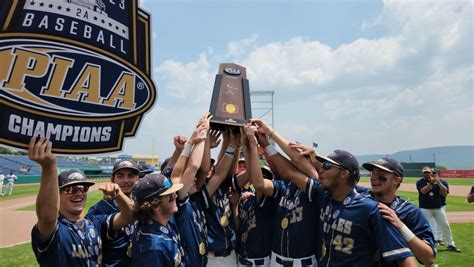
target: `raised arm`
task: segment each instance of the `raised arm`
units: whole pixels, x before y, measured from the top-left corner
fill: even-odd
[[[256,136],[257,129],[254,125],[248,124],[244,126],[244,130],[246,137],[246,143],[244,146],[244,154],[250,158],[246,160],[246,165],[249,177],[255,189],[259,192],[267,196],[273,196],[274,186],[271,180],[264,179],[263,177],[258,159],[258,153],[257,148],[258,144]]]
[[[188,141],[190,145],[194,145],[189,160],[183,173],[179,178],[180,181],[183,185],[182,189],[179,190],[178,193],[180,199],[184,199],[187,195],[199,168],[202,162],[204,152],[205,144],[204,140],[207,138],[207,134],[209,123],[210,118],[207,117],[207,114],[200,118],[200,122],[197,127]]]
[[[114,199],[119,207],[120,212],[115,215],[113,223],[113,229],[116,231],[129,224],[133,221],[133,215],[134,205],[133,201],[122,192],[118,184],[112,183],[107,183],[109,184],[102,185],[98,188],[103,192],[104,199]]]
[[[52,142],[41,137],[37,143],[35,138],[31,138],[28,151],[29,159],[38,163],[41,167],[41,176],[40,187],[36,201],[36,212],[38,220],[37,224],[40,242],[44,242],[48,240],[54,232],[56,227],[59,210],[59,191],[57,167],[57,163],[55,155],[51,153],[52,147]]]
[[[206,187],[210,197],[212,196],[219,187],[221,183],[225,180],[231,167],[234,157],[234,153],[236,153],[235,147],[240,146],[240,135],[229,131],[228,135],[224,135],[224,140],[223,142],[225,145],[227,137],[228,136],[229,140],[228,142],[229,146],[227,149],[223,147],[224,151],[224,156],[219,162],[216,167],[215,174],[211,178],[208,183]]]
[[[221,134],[221,132],[217,130],[213,130],[209,129],[207,133],[207,137],[205,141],[203,158],[201,162],[201,165],[196,176],[197,178],[197,188],[199,189],[205,184],[207,176],[211,170],[211,154],[210,150],[213,149],[219,145],[221,141],[219,138]]]
[[[186,137],[182,136],[175,136],[174,139],[175,147],[176,147],[175,151],[181,151],[181,153],[177,159],[176,163],[173,168],[170,178],[173,183],[178,183],[180,182],[180,178],[184,172],[192,147],[192,142],[189,142]],[[171,165],[168,162],[167,166]],[[184,147],[181,150],[180,147]],[[184,141],[182,145],[181,143]]]
[[[162,168],[164,170],[168,167],[170,166],[174,166],[182,152],[184,148],[184,146],[187,140],[186,137],[182,136],[175,136],[173,140],[174,146],[175,144],[175,149],[170,159],[167,163],[167,165]]]
[[[278,133],[273,129],[265,122],[262,120],[256,119],[251,121],[251,123],[255,124],[259,127],[258,131],[268,136],[277,143],[282,150],[289,156],[293,164],[306,175],[310,177],[317,178],[318,174],[311,162],[306,159],[304,155],[300,154],[298,150],[291,147],[290,142]]]

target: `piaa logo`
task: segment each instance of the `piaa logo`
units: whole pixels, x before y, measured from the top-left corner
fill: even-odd
[[[7,12],[0,12],[0,23],[3,23],[0,34],[0,87],[1,91],[0,142],[8,145],[26,148],[30,137],[44,137],[53,141],[53,151],[67,154],[98,153],[121,150],[124,137],[134,136],[144,113],[152,107],[156,98],[156,90],[151,79],[150,64],[150,37],[149,15],[137,7],[137,1],[65,0],[17,1],[6,1]]]

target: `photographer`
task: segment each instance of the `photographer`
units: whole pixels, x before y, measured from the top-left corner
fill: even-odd
[[[442,232],[446,242],[448,251],[457,252],[461,252],[455,245],[445,210],[443,208],[442,199],[446,197],[449,193],[449,187],[447,182],[439,177],[437,171],[428,167],[424,167],[422,170],[423,174],[423,178],[419,179],[416,184],[419,195],[419,206],[422,212],[430,222],[433,217],[437,224],[438,230]],[[433,228],[432,224],[431,228]]]

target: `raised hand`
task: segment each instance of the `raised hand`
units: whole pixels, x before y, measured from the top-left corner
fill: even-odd
[[[261,148],[265,148],[270,144],[266,135],[259,132],[257,132],[256,135],[257,140]]]
[[[192,144],[197,144],[206,139],[207,137],[207,129],[204,124],[200,124],[193,132],[191,137],[190,138],[189,142]]]
[[[258,119],[254,119],[250,120],[250,123],[256,125],[258,128],[258,132],[259,132],[268,136],[272,136],[271,135],[273,131],[273,130],[265,121]]]
[[[303,144],[294,142],[290,142],[289,145],[290,147],[299,151],[301,155],[307,156],[306,155],[316,154],[316,152],[314,148]]]
[[[216,147],[221,143],[222,139],[220,139],[222,132],[218,130],[210,130],[209,133],[210,148],[212,149]]]
[[[56,157],[52,152],[52,142],[47,139],[43,138],[40,138],[37,143],[36,141],[36,137],[32,137],[29,144],[28,149],[28,153],[29,159],[36,162],[42,166],[43,168],[48,167],[56,163]]]
[[[102,185],[98,188],[103,192],[103,199],[108,200],[114,199],[119,193],[120,195],[121,190],[118,184],[112,183],[109,183]]]
[[[258,132],[258,130],[256,126],[252,124],[248,124],[244,126],[245,128],[245,133],[247,137],[248,141],[250,145],[255,146],[258,144],[257,140],[256,135]]]
[[[173,138],[173,143],[175,146],[176,150],[180,150],[180,151],[184,149],[184,146],[187,140],[188,139],[184,136],[182,136],[178,135]]]

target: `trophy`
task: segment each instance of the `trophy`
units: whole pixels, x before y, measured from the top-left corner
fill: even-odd
[[[251,110],[250,97],[249,82],[246,77],[246,68],[239,65],[231,63],[222,63],[219,66],[218,74],[216,76],[209,112],[214,116],[211,120],[211,128],[216,129],[221,129],[227,126],[233,126],[237,128],[248,122],[251,117]]]

